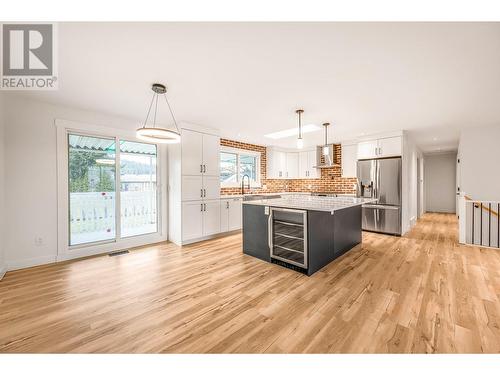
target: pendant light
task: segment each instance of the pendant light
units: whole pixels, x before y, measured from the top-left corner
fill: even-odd
[[[302,150],[303,146],[302,131],[301,116],[304,111],[303,109],[297,109],[296,112],[298,116],[298,129],[297,148]]]
[[[154,83],[152,86],[153,95],[143,126],[136,131],[136,135],[139,139],[152,142],[170,144],[180,142],[180,133],[174,116],[166,95],[167,88],[164,84]],[[173,130],[161,127],[156,127],[156,120],[158,108],[158,98],[161,94],[164,97],[174,123],[176,130]],[[153,104],[155,102],[153,121],[152,126],[147,127],[147,122],[149,118]]]
[[[328,126],[331,124],[329,123],[323,123],[323,124],[325,131],[325,141],[324,145],[322,149],[322,155],[326,157],[327,156],[329,156],[330,151],[329,153],[328,140]]]

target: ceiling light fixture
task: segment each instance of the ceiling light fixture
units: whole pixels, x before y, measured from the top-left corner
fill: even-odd
[[[298,149],[302,149],[304,145],[303,142],[302,135],[302,131],[301,116],[304,111],[303,109],[299,109],[295,111],[298,115],[298,130],[297,147]]]
[[[327,156],[329,155],[328,138],[328,125],[329,127],[330,123],[323,123],[323,124],[325,131],[325,140],[324,145],[322,149],[322,152],[323,156]]]
[[[136,135],[139,139],[152,142],[170,144],[180,142],[180,134],[179,129],[166,95],[167,88],[164,84],[154,83],[152,86],[153,95],[143,126],[136,131]],[[172,130],[161,127],[156,127],[156,121],[158,106],[158,99],[159,95],[163,95],[173,120],[176,130]],[[147,127],[147,123],[153,104],[155,103],[153,122],[152,126]]]

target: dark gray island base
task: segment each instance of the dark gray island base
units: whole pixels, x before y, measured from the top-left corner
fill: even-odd
[[[278,200],[269,199],[268,202],[263,201],[259,204],[247,202],[243,203],[243,252],[248,255],[298,271],[310,276],[358,244],[362,242],[361,215],[361,203],[342,206],[337,204],[335,209],[327,210],[323,207],[310,209],[300,206],[287,204],[282,199]]]

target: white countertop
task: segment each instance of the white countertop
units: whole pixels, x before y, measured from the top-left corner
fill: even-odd
[[[220,195],[220,199],[225,199],[242,198],[243,196],[260,195],[268,196],[277,195],[304,195],[309,196],[313,193],[309,192],[276,192],[274,193],[254,193],[246,194],[242,195],[242,194]],[[338,194],[340,198],[341,197],[354,197],[354,195],[352,194]]]
[[[264,199],[248,201],[244,201],[243,204],[254,205],[288,208],[307,210],[333,212],[337,210],[369,203],[374,203],[377,199],[350,197],[345,196],[339,197],[329,197],[313,196],[301,194],[290,194],[278,198]]]

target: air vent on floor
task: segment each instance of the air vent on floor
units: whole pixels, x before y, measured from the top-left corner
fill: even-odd
[[[108,254],[110,257],[115,256],[123,255],[129,253],[129,251],[127,250],[121,250],[123,251],[119,251],[113,252]]]

